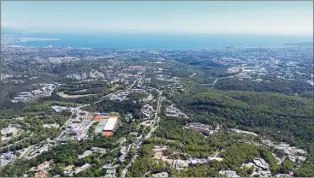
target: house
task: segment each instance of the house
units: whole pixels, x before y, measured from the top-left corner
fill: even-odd
[[[52,106],[51,108],[56,112],[58,113],[64,111],[64,110],[68,110],[69,108],[62,106]]]
[[[186,128],[192,130],[200,132],[204,134],[205,135],[210,135],[214,133],[214,130],[212,130],[212,126],[199,123],[191,123],[187,126],[186,127]]]
[[[235,173],[237,172],[236,171],[228,170],[224,171],[219,171],[219,174],[222,174],[226,176],[227,177],[241,177]]]
[[[103,148],[97,147],[93,147],[90,149],[94,152],[96,152],[105,153],[105,149]]]
[[[32,168],[32,169],[35,173],[35,177],[47,177],[47,171],[50,167],[50,163],[53,161],[46,161],[44,162],[36,167],[37,168]]]
[[[121,163],[125,161],[125,159],[126,155],[124,154],[125,155],[121,155],[119,158],[119,162]]]
[[[253,161],[255,164],[257,166],[263,169],[264,170],[268,170],[269,169],[269,165],[265,160],[261,158],[256,158],[258,159],[254,159]]]
[[[159,172],[161,173],[152,174],[153,177],[169,177],[169,176],[168,172]]]
[[[155,152],[159,151],[163,151],[167,150],[167,146],[154,146],[154,148],[153,148]]]
[[[107,169],[105,177],[116,177],[116,169]]]
[[[78,155],[78,159],[81,159],[86,157],[92,154],[93,152],[90,150],[86,150],[82,155]]]
[[[78,168],[73,172],[76,174],[77,174],[84,171],[90,167],[91,165],[88,163],[87,163],[82,166]]]
[[[2,135],[6,136],[7,137],[14,135],[17,133],[17,128],[14,127],[10,125],[10,126],[7,127],[1,130]]]
[[[127,153],[127,148],[128,147],[125,146],[121,147],[120,152],[123,156],[124,155]]]

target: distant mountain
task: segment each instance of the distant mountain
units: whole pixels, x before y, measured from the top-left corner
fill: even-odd
[[[313,47],[313,42],[301,42],[297,43],[286,43],[283,45],[288,46],[298,46],[309,47]]]

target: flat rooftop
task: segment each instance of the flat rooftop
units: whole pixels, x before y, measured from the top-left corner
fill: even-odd
[[[103,131],[112,131],[114,128],[117,122],[118,118],[116,117],[110,117],[107,121],[106,125],[104,126]]]

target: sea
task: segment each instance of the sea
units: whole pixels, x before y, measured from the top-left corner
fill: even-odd
[[[247,35],[243,34],[239,35],[235,34],[231,35],[217,34],[188,34],[146,33],[104,33],[102,34],[29,34],[21,36],[24,38],[49,38],[60,39],[56,40],[34,41],[18,42],[10,45],[15,45],[33,47],[60,47],[83,48],[103,48],[126,49],[208,49],[230,47],[283,47],[285,43],[313,42],[313,37],[297,36],[290,36],[258,35]]]

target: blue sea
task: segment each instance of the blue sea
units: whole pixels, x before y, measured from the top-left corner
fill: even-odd
[[[14,45],[26,46],[47,47],[51,46],[56,47],[86,48],[104,48],[127,49],[206,49],[230,47],[282,47],[286,43],[313,42],[312,37],[302,37],[255,35],[225,35],[219,34],[215,35],[201,34],[169,34],[165,33],[161,34],[151,33],[106,33],[102,34],[92,34],[94,35],[86,34],[41,34],[23,35],[24,38],[57,38],[61,40],[53,41],[32,41],[15,43]]]

